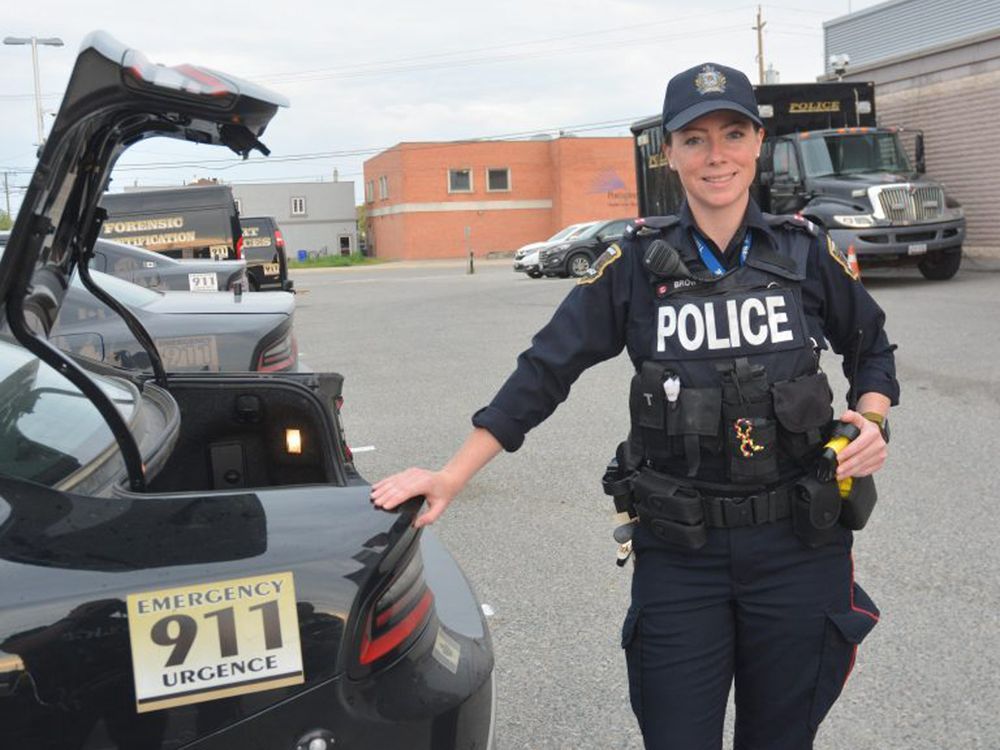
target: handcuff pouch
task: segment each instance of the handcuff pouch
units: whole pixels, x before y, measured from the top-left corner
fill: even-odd
[[[841,513],[842,502],[837,481],[821,482],[813,476],[808,475],[801,478],[794,486],[793,519],[794,532],[803,543],[810,547],[818,547],[835,541],[842,536],[837,523]]]

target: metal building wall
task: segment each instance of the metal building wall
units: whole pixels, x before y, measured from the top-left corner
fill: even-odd
[[[880,123],[922,129],[925,134],[927,175],[945,185],[947,195],[958,200],[964,206],[967,224],[966,249],[1000,249],[1000,226],[997,221],[997,197],[1000,193],[1000,141],[993,133],[1000,108],[1000,69],[935,83],[927,82],[902,90],[882,94],[875,88]]]
[[[827,73],[833,72],[828,61],[832,54],[849,54],[851,68],[863,66],[876,61],[917,52],[980,34],[986,30],[1000,27],[1000,2],[996,0],[891,0],[886,2],[824,23],[825,51],[824,57]]]

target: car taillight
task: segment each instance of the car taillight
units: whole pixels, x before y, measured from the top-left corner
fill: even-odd
[[[241,235],[237,240],[235,248],[236,254],[236,259],[238,260],[243,258],[243,251],[244,241]]]
[[[256,370],[264,372],[271,372],[289,369],[297,362],[297,342],[293,333],[289,332],[277,342],[262,352],[259,358]]]
[[[285,244],[281,231],[276,229],[274,233],[275,235],[275,242],[277,248],[282,249],[285,247]]]
[[[359,660],[362,665],[370,665],[386,656],[397,654],[415,641],[430,618],[433,608],[433,593],[427,588],[423,575],[422,559],[418,551],[400,574],[378,598],[368,613],[361,639]]]

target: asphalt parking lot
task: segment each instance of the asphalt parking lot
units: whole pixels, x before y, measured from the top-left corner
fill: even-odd
[[[868,528],[856,535],[856,577],[882,609],[882,620],[862,647],[849,686],[820,731],[816,748],[938,750],[999,747],[1000,587],[997,582],[1000,481],[994,460],[1000,449],[1000,356],[998,274],[987,265],[972,264],[951,282],[927,283],[914,271],[873,273],[865,279],[887,312],[903,390],[902,405],[893,412],[890,462],[880,476],[881,501]],[[499,697],[497,731],[499,748],[640,748],[642,743],[628,704],[619,630],[628,599],[629,572],[615,566],[610,505],[598,486],[603,467],[627,429],[628,362],[623,355],[586,372],[554,416],[530,434],[521,452],[500,457],[475,479],[436,527],[493,614]],[[512,272],[508,260],[480,263],[471,277],[460,263],[429,263],[295,273],[298,340],[303,361],[316,370],[335,370],[346,375],[344,421],[362,473],[371,480],[413,464],[439,467],[467,435],[471,413],[488,401],[513,367],[514,360],[570,288],[571,280],[530,280]],[[835,356],[824,359],[839,399],[847,391]]]

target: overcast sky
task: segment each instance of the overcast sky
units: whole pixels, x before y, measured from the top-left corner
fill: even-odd
[[[488,4],[454,0],[360,2],[293,0],[263,4],[177,0],[166,2],[41,2],[6,2],[0,36],[61,37],[66,46],[39,48],[42,105],[51,112],[57,109],[77,51],[87,32],[100,27],[158,63],[203,65],[261,83],[289,97],[292,107],[277,114],[263,140],[273,151],[270,159],[255,155],[243,164],[221,149],[154,138],[135,147],[118,163],[113,189],[126,184],[179,184],[201,177],[218,177],[229,182],[310,181],[338,178],[355,182],[358,199],[362,196],[362,162],[370,156],[401,141],[449,140],[569,131],[585,135],[629,135],[628,122],[659,111],[665,83],[672,74],[706,60],[741,68],[756,82],[756,5],[729,0],[702,0],[697,5],[666,0],[511,0]],[[765,61],[779,71],[783,83],[813,80],[824,71],[822,22],[877,4],[874,0],[815,0],[807,4],[785,0],[783,5],[763,4]],[[30,46],[0,46],[0,104],[4,116],[0,137],[0,171],[13,172],[8,179],[14,212],[35,162],[36,125]]]

